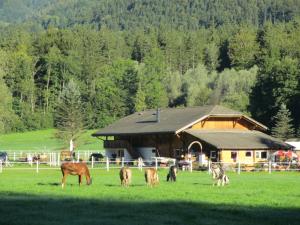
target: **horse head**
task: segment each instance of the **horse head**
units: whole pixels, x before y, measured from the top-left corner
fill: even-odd
[[[92,183],[92,177],[90,177],[87,182],[87,185],[91,185]]]

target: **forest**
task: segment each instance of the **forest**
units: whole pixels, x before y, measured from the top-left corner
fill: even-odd
[[[211,104],[220,104],[245,113],[272,129],[275,125],[278,112],[283,106],[290,114],[291,138],[300,132],[300,0],[128,0],[0,0],[0,133],[5,133],[59,127],[62,96],[69,90],[76,99],[77,109],[76,117],[82,117],[83,126],[88,129],[103,127],[121,117],[140,110],[169,107],[197,106]]]

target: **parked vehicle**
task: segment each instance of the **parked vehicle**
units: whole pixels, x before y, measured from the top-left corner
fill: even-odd
[[[5,162],[8,157],[8,154],[5,152],[0,152],[0,161]]]
[[[105,157],[100,153],[92,153],[89,158],[89,161],[92,161],[92,156],[94,159],[94,161],[99,161]]]

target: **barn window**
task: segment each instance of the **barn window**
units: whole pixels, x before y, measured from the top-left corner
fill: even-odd
[[[234,161],[237,157],[237,152],[231,152],[231,159],[234,159]]]
[[[245,154],[246,157],[252,157],[252,152],[251,151],[247,151]]]
[[[256,158],[260,158],[260,152],[256,152]]]
[[[263,159],[267,159],[267,152],[265,151],[263,152],[261,152],[261,158]]]
[[[211,158],[214,159],[217,157],[216,151],[211,151],[210,154]]]

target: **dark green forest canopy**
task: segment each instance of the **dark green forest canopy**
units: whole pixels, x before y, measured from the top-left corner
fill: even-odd
[[[211,1],[205,0],[79,0],[2,0],[0,4],[0,95],[0,132],[22,131],[53,127],[58,125],[55,116],[59,104],[58,99],[70,80],[74,81],[80,89],[83,122],[87,128],[97,128],[102,127],[121,117],[140,110],[159,107],[176,107],[215,104],[220,104],[248,114],[271,128],[276,124],[275,116],[283,103],[291,113],[291,125],[295,130],[299,130],[300,120],[300,22],[299,18],[300,0],[265,0],[261,1],[251,0],[246,1],[236,0]]]
[[[263,25],[266,21],[277,22],[289,21],[299,14],[300,1],[296,0],[225,0],[221,1],[203,0],[62,0],[2,0],[0,7],[0,19],[6,22],[19,22],[30,21],[40,23],[45,29],[50,25],[62,27],[68,27],[77,24],[93,24],[99,27],[106,27],[110,29],[117,29],[126,30],[139,27],[149,27],[153,26],[158,27],[162,25],[177,29],[183,29],[194,30],[200,27],[219,26],[226,24],[234,24],[247,23],[255,25]]]

